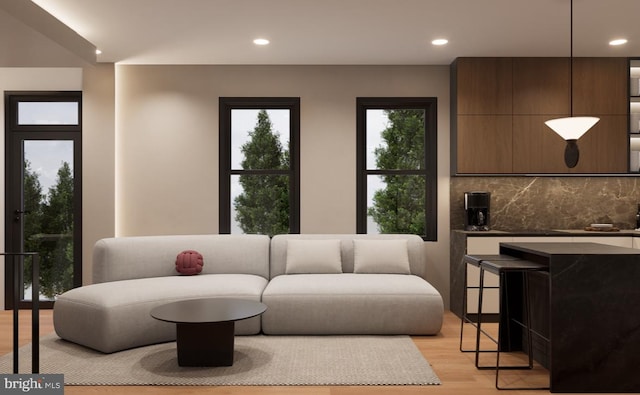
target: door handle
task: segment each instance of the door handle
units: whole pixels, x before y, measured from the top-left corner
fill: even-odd
[[[14,220],[16,221],[20,221],[21,217],[21,215],[25,214],[29,214],[32,212],[29,210],[15,210],[14,213],[15,215]]]

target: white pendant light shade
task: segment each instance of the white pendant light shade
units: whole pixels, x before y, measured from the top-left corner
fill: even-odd
[[[565,140],[577,140],[599,121],[599,118],[595,117],[567,117],[563,118],[559,118],[546,121],[545,124],[559,135]]]

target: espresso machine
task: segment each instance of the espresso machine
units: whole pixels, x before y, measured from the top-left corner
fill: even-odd
[[[486,231],[490,229],[490,192],[464,192],[464,199],[465,223],[465,230],[472,231]]]

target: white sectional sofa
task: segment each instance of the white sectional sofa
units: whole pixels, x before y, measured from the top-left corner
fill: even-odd
[[[262,316],[240,321],[236,325],[236,335],[267,334],[394,334],[431,335],[439,333],[443,317],[443,304],[441,296],[424,278],[423,240],[419,237],[410,235],[348,235],[278,235],[272,239],[262,235],[209,235],[128,237],[104,239],[97,242],[93,254],[93,284],[70,290],[59,296],[54,305],[54,329],[61,338],[107,353],[175,339],[175,325],[154,319],[148,314],[153,307],[176,300],[212,297],[226,297],[261,301],[269,307]],[[183,276],[175,271],[176,255],[185,250],[195,250],[202,254],[205,262],[199,275]]]

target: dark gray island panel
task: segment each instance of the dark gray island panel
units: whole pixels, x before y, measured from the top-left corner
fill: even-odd
[[[592,243],[501,243],[500,253],[549,265],[549,305],[550,357],[549,361],[551,392],[640,392],[640,300],[640,250]]]

